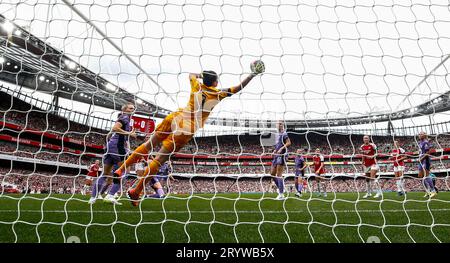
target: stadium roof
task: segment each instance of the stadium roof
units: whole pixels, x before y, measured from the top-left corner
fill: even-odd
[[[55,48],[36,37],[23,28],[9,21],[2,15],[0,15],[0,49],[0,56],[2,60],[0,80],[24,87],[51,94],[55,96],[117,110],[126,102],[135,102],[137,111],[142,113],[149,114],[155,117],[164,117],[170,112],[159,106],[141,99],[119,87],[112,84],[102,77],[77,63],[68,57],[61,51]]]
[[[286,126],[291,129],[296,128],[344,126],[382,122],[405,119],[413,117],[424,116],[436,113],[445,112],[450,110],[450,92],[446,92],[433,99],[414,107],[407,109],[392,112],[380,113],[369,115],[363,114],[359,117],[337,118],[308,119],[296,120],[285,120]],[[271,124],[266,120],[240,120],[234,119],[235,120],[224,119],[211,119],[209,124],[215,124],[236,126],[257,127],[267,127]]]

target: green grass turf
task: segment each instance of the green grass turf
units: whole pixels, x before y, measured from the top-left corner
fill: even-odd
[[[274,200],[275,194],[217,194],[173,195],[163,199],[145,199],[139,207],[134,207],[126,200],[122,200],[123,206],[114,206],[100,200],[91,207],[87,203],[88,197],[79,195],[0,195],[0,242],[64,242],[69,236],[78,236],[82,242],[265,242],[364,242],[371,236],[376,236],[383,242],[450,242],[450,192],[443,192],[431,201],[422,197],[424,193],[408,193],[407,198],[399,197],[394,193],[385,193],[382,201],[373,199],[364,200],[355,193],[329,193],[327,198],[320,198],[307,194],[298,199],[292,195],[284,201]]]

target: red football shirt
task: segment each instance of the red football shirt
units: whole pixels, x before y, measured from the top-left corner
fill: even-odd
[[[362,154],[368,156],[372,156],[376,154],[376,152],[377,148],[375,144],[371,143],[367,144],[367,145],[365,144],[361,145],[361,150]],[[365,158],[363,155],[363,159],[362,161],[364,166],[369,167],[376,164],[376,158]]]
[[[391,160],[393,160],[394,166],[395,167],[400,166],[404,166],[404,160],[399,160],[401,161],[397,160],[403,157],[399,155],[401,155],[405,153],[405,150],[402,148],[398,148],[400,149],[393,149],[391,155],[392,155]]]
[[[323,166],[319,171],[319,169],[321,165],[324,161],[324,159],[323,155],[314,155],[312,159],[313,159],[314,168],[315,172],[318,172],[318,174],[324,174],[325,172],[325,167]]]
[[[88,172],[88,174],[86,175],[93,177],[97,177],[99,169],[100,169],[99,165],[95,164],[92,164],[89,169]]]

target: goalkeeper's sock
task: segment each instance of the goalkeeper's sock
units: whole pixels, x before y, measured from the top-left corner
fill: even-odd
[[[97,193],[99,192],[99,189],[103,189],[106,178],[105,176],[101,176],[92,184],[92,188],[91,195],[93,197],[97,197]]]
[[[136,148],[133,152],[125,161],[114,173],[119,175],[120,177],[125,172],[126,168],[127,167],[131,167],[131,165],[139,161],[141,158],[142,157],[148,154],[148,150],[145,144],[141,144],[138,148]]]
[[[317,183],[317,187],[318,193],[321,193],[321,185],[319,181]]]
[[[158,171],[161,165],[158,160],[153,159],[150,163],[146,168],[144,172],[144,177],[140,179],[139,180],[134,190],[136,194],[140,194],[142,191],[144,187],[144,186],[151,177],[146,177],[149,175],[155,175]]]

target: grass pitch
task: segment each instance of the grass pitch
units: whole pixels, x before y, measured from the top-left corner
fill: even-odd
[[[385,193],[382,200],[368,199],[361,199],[363,194],[353,193],[329,193],[327,198],[306,194],[301,199],[292,195],[284,201],[274,200],[275,194],[217,194],[171,195],[164,199],[145,199],[139,207],[133,207],[127,200],[122,199],[123,206],[114,206],[99,199],[92,207],[87,204],[88,197],[79,195],[0,195],[0,242],[65,242],[69,237],[76,236],[83,242],[175,242],[179,243],[196,242],[366,242],[371,235],[379,238],[381,242],[450,242],[450,192],[442,192],[433,200],[423,199],[423,193],[411,192],[406,197],[399,197],[394,193]]]

